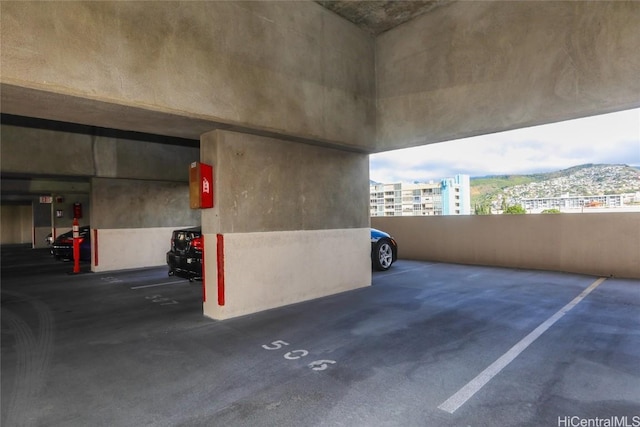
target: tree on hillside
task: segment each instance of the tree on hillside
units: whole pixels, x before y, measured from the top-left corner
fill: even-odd
[[[505,214],[509,207],[509,206],[507,202],[505,197],[503,197],[501,201],[501,209]]]
[[[479,204],[481,205],[476,204],[474,207],[474,214],[477,215],[491,215],[491,208],[489,204]]]
[[[515,205],[508,206],[503,210],[503,214],[526,214],[526,210],[521,205],[517,204]]]

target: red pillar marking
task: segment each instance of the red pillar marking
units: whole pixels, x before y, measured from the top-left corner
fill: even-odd
[[[98,230],[96,229],[94,229],[94,240],[94,266],[98,266]]]
[[[73,238],[73,254],[74,260],[73,273],[77,273],[76,274],[80,272],[80,242],[84,239],[78,238]]]
[[[203,233],[201,236],[203,242],[202,249],[201,267],[202,293],[203,303],[206,302],[206,283],[205,276],[206,272],[205,263],[206,256],[205,255],[205,251],[206,245],[205,240],[205,236]]]
[[[218,290],[218,305],[223,306],[225,305],[225,295],[224,272],[224,240],[222,234],[217,234],[217,268]]]
[[[79,236],[79,224],[78,219],[74,217],[73,222],[72,228],[73,244],[73,252],[74,262],[73,273],[80,273],[80,268],[79,264],[80,262],[80,243],[81,239]]]

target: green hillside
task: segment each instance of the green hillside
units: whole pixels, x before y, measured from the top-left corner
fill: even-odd
[[[640,169],[625,165],[585,164],[554,172],[523,175],[500,175],[471,178],[471,207],[494,203],[500,195],[513,197],[514,191],[523,197],[554,197],[563,194],[583,195],[600,194],[614,194],[640,191]]]
[[[494,176],[489,176],[485,177],[471,178],[470,182],[471,202],[471,206],[481,205],[488,203],[492,200],[505,189],[517,185],[526,184],[539,181],[539,177],[532,175],[498,175]]]

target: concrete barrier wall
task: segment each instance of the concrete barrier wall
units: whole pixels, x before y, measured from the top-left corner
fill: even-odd
[[[232,233],[224,235],[223,251],[218,256],[217,235],[205,234],[206,301],[203,306],[205,315],[215,319],[225,319],[338,293],[371,285],[370,236],[368,227],[359,229],[286,231],[255,233]],[[224,287],[224,305],[219,304],[218,295],[220,285]],[[223,259],[223,270],[224,282],[219,281],[219,258]]]
[[[371,217],[371,225],[392,234],[398,241],[400,258],[444,262],[560,271],[602,276],[640,278],[640,213],[604,213],[594,214],[503,215],[483,216],[401,217]]]
[[[173,229],[182,227],[170,227],[134,228],[126,229],[97,229],[97,243],[95,239],[96,235],[94,228],[91,230],[92,236],[92,271],[96,272],[166,265],[166,253],[170,248],[170,242]],[[96,243],[98,247],[98,263],[96,266]]]

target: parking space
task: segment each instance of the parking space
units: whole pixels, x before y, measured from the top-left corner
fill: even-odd
[[[59,263],[18,273],[15,267],[7,268],[3,257],[2,278],[2,425],[84,426],[88,425],[327,426],[494,426],[498,425],[567,426],[590,419],[614,419],[640,426],[640,281],[556,273],[406,261],[398,261],[388,272],[374,273],[371,287],[226,321],[213,321],[202,317],[200,283],[167,276],[166,267],[112,273],[69,275]]]

